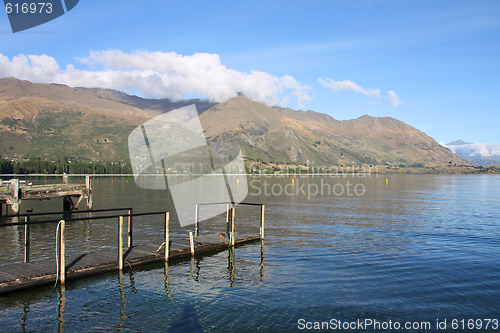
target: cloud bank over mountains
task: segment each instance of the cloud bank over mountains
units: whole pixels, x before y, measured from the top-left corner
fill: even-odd
[[[190,55],[183,55],[172,52],[162,52],[136,51],[129,53],[118,50],[91,51],[87,57],[76,59],[84,69],[77,68],[73,63],[61,68],[56,59],[48,55],[20,55],[9,58],[0,53],[0,77],[13,77],[39,83],[59,83],[74,87],[101,88],[115,89],[152,98],[168,98],[175,101],[196,96],[209,99],[214,102],[223,102],[242,93],[250,99],[272,106],[286,106],[293,103],[300,108],[313,99],[312,88],[289,75],[277,76],[258,70],[253,70],[247,73],[228,68],[222,64],[219,54],[197,53]],[[328,79],[317,79],[320,84],[336,92],[353,91],[369,97],[380,97],[380,89],[366,89],[350,80],[337,81]],[[387,94],[387,101],[394,106],[401,104],[395,92],[391,90]]]
[[[477,160],[485,160],[498,161],[500,164],[500,143],[473,143],[457,142],[456,144],[452,143],[446,144],[441,143],[443,145],[451,150],[458,155],[472,161]]]

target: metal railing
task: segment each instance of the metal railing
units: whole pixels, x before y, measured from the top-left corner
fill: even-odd
[[[242,202],[238,203],[230,201],[232,202],[219,202],[201,203],[195,205],[195,222],[194,235],[197,237],[199,234],[199,222],[198,224],[199,210],[200,206],[215,205],[226,205],[226,230],[229,235],[230,243],[231,246],[234,246],[234,233],[235,209],[235,205],[257,206],[261,207],[261,211],[260,228],[259,234],[261,239],[264,240],[264,220],[265,204]],[[230,205],[232,206],[230,209]]]
[[[164,260],[168,262],[169,252],[169,211],[160,211],[141,213],[132,213],[133,208],[117,208],[115,209],[106,209],[87,211],[76,211],[77,213],[104,212],[126,210],[128,214],[118,214],[99,216],[76,217],[74,218],[33,221],[29,220],[30,216],[50,215],[61,214],[65,212],[55,212],[14,215],[15,216],[25,216],[25,221],[21,222],[5,223],[0,223],[0,227],[6,227],[10,226],[25,225],[24,261],[28,263],[29,259],[30,241],[29,242],[30,231],[30,226],[36,224],[42,224],[58,222],[57,233],[57,246],[59,250],[57,260],[58,274],[58,280],[61,284],[65,283],[66,268],[65,261],[65,226],[67,222],[103,219],[118,218],[118,254],[117,258],[118,266],[118,270],[122,270],[124,258],[123,251],[123,226],[124,218],[127,217],[128,221],[128,248],[132,247],[133,227],[132,221],[133,217],[165,214],[164,233],[165,249]]]

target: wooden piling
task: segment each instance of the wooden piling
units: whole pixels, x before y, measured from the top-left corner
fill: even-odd
[[[167,262],[169,258],[169,216],[169,212],[166,212],[165,215],[165,222],[164,241],[165,243],[164,248],[165,252],[164,253],[164,258],[165,262]]]
[[[71,197],[72,196],[64,196],[63,199],[63,211],[65,212],[72,211],[74,207]]]
[[[118,229],[118,270],[120,270],[120,272],[123,268],[123,236],[122,232],[123,222],[123,216],[120,216],[119,218]]]
[[[65,254],[65,220],[62,220],[58,223],[60,223],[59,234],[59,281],[61,285],[65,284],[66,275]]]
[[[30,226],[29,224],[30,218],[29,216],[25,216],[24,235],[24,261],[25,263],[29,262],[30,250]]]
[[[260,233],[261,239],[264,239],[264,217],[265,209],[265,205],[262,205],[261,208],[261,222]]]
[[[189,232],[189,236],[190,246],[191,255],[194,256],[195,252],[194,254],[194,245],[193,232]]]
[[[195,237],[198,237],[198,229],[199,231],[198,222],[198,213],[199,207],[197,203],[195,206]]]
[[[85,190],[87,198],[87,209],[90,210],[92,209],[93,202],[92,201],[92,185],[91,178],[88,174],[86,177],[85,175],[85,184],[86,190]]]
[[[230,243],[233,248],[235,244],[234,230],[235,212],[235,207],[231,208],[231,226]]]
[[[14,214],[18,214],[19,212],[21,200],[19,198],[20,187],[19,186],[19,179],[11,179],[10,182],[11,187],[12,191],[12,196],[11,207],[12,211]]]

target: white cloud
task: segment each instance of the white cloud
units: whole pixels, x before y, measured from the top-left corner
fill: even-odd
[[[484,158],[496,157],[500,156],[500,143],[470,143],[472,144],[454,145],[444,145],[455,153],[461,156],[479,157]]]
[[[335,92],[353,91],[365,95],[369,97],[380,97],[380,89],[366,89],[362,87],[354,82],[350,80],[337,81],[333,79],[329,78],[323,79],[318,77],[318,82],[327,88]]]
[[[394,91],[391,90],[387,92],[387,99],[390,104],[395,107],[401,104],[399,97]]]
[[[201,95],[215,102],[222,102],[235,96],[240,92],[252,99],[272,106],[276,105],[285,106],[293,97],[299,107],[313,98],[309,93],[310,88],[288,75],[279,77],[257,70],[245,73],[230,69],[221,64],[220,58],[218,54],[198,53],[186,56],[171,52],[159,52],[137,51],[128,54],[119,50],[93,51],[86,57],[77,59],[85,68],[80,70],[70,63],[65,69],[61,69],[56,60],[48,55],[18,55],[10,59],[0,53],[0,77],[14,77],[40,83],[60,83],[75,87],[94,87],[116,89],[131,93],[139,91],[143,96],[153,98],[169,98],[177,101],[190,95]]]

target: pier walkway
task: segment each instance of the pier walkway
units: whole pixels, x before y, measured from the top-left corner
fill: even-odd
[[[228,208],[226,219],[226,232],[221,235],[198,235],[198,222],[194,232],[189,232],[189,237],[180,239],[170,240],[169,233],[169,212],[153,212],[133,214],[133,208],[123,208],[88,211],[81,211],[77,213],[113,211],[127,211],[126,214],[72,218],[64,220],[53,220],[33,221],[29,219],[33,215],[47,215],[55,213],[20,214],[15,216],[25,216],[25,222],[5,223],[0,223],[0,228],[7,226],[24,225],[25,231],[24,262],[0,265],[0,293],[15,291],[37,286],[57,283],[64,284],[66,280],[70,280],[117,270],[154,263],[176,261],[190,259],[195,255],[208,254],[222,251],[229,248],[264,239],[264,204],[248,204],[246,205],[259,206],[261,210],[260,235],[253,235],[237,234],[234,227],[235,207]],[[118,230],[117,249],[106,249],[93,252],[70,255],[65,255],[65,242],[64,231],[66,223],[75,221],[105,219],[118,218]],[[56,247],[57,258],[30,261],[30,225],[58,222],[57,229],[58,240]],[[165,220],[164,240],[163,244],[151,244],[133,245],[133,217],[145,215],[163,215]],[[127,230],[128,240],[123,237],[124,221],[128,222]],[[235,203],[222,203],[230,207]]]

